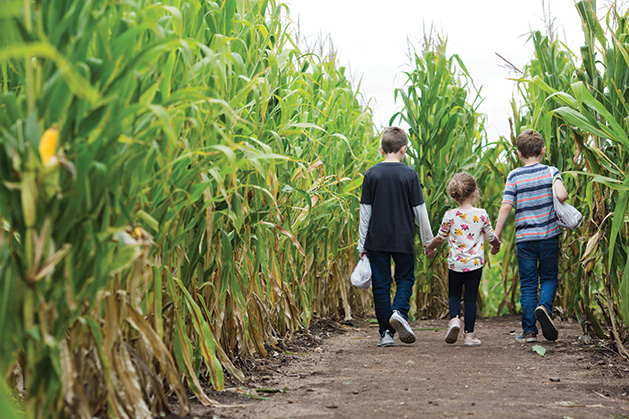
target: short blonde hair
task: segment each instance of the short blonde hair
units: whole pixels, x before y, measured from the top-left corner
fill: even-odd
[[[448,183],[447,188],[447,192],[449,196],[456,201],[459,202],[463,201],[473,194],[473,192],[477,190],[477,185],[475,180],[473,176],[466,172],[462,172],[454,175]]]

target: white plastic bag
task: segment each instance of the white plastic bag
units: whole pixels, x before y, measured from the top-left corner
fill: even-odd
[[[360,259],[353,272],[351,276],[351,284],[361,289],[367,289],[371,284],[372,271],[371,270],[370,263],[366,255],[361,259]]]
[[[583,216],[577,209],[569,204],[560,202],[556,196],[554,189],[554,184],[556,179],[553,179],[551,190],[552,190],[554,207],[558,224],[561,227],[571,229],[573,230],[577,228],[581,225]],[[552,170],[550,167],[549,169],[552,177]]]

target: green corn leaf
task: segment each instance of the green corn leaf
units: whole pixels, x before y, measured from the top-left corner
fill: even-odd
[[[546,350],[543,346],[539,345],[533,345],[531,349],[532,351],[536,352],[539,356],[544,357],[546,353]]]
[[[25,416],[21,413],[19,413],[20,411],[18,402],[11,397],[10,391],[3,379],[0,382],[0,416],[7,419],[17,419]]]
[[[610,138],[610,133],[603,127],[597,126],[591,123],[587,118],[577,111],[573,109],[567,107],[563,107],[554,110],[554,112],[558,114],[574,127],[598,136],[604,138]]]
[[[24,45],[11,45],[0,49],[0,63],[4,63],[12,59],[24,59],[32,57],[38,57],[48,59],[55,63],[61,75],[67,83],[69,88],[78,96],[95,103],[99,98],[100,94],[74,67],[74,66],[65,59],[51,44],[44,42],[34,42]]]
[[[625,190],[618,193],[618,199],[616,202],[616,206],[614,209],[614,214],[612,221],[609,246],[608,267],[612,271],[612,263],[614,259],[614,251],[616,244],[616,238],[626,230],[626,211],[629,205],[629,191]],[[627,177],[623,185],[629,187],[629,177]]]
[[[621,283],[620,286],[620,304],[622,316],[628,328],[629,326],[629,258],[627,256]],[[625,247],[625,254],[629,254],[629,248]]]

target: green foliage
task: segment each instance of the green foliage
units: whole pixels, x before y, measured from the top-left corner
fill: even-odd
[[[189,0],[106,2],[44,0],[34,3],[26,1],[0,16],[2,20],[0,123],[0,262],[0,369],[5,373],[19,364],[27,387],[27,410],[37,418],[65,414],[124,416],[157,416],[171,410],[168,397],[173,396],[183,416],[189,403],[181,378],[205,405],[215,403],[205,395],[199,378],[206,375],[215,388],[222,389],[226,372],[236,379],[245,378],[231,362],[233,356],[265,355],[268,346],[306,326],[314,314],[347,317],[366,308],[346,279],[354,266],[360,176],[377,155],[371,116],[333,56],[321,57],[300,52],[281,16],[285,6],[268,0],[203,2]],[[58,145],[49,142],[49,132],[58,133]],[[47,147],[53,149],[51,160],[42,150]]]
[[[9,388],[2,379],[0,382],[0,417],[7,419],[16,419],[24,417],[24,416],[20,411],[18,403],[14,399]]]

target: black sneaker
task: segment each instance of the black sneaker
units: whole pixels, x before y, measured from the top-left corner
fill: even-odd
[[[545,306],[538,306],[534,312],[536,318],[539,322],[541,326],[543,336],[550,341],[555,341],[558,337],[558,331],[546,309]]]

